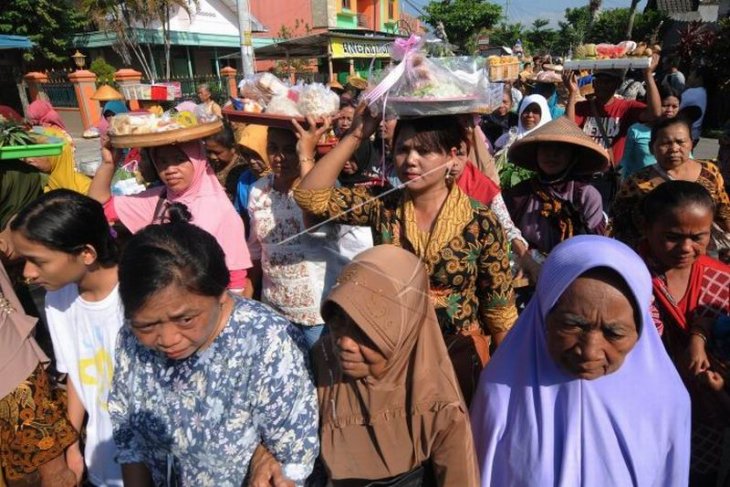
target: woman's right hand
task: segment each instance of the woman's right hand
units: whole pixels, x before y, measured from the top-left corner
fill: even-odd
[[[378,130],[381,120],[380,118],[373,115],[366,101],[362,101],[357,107],[354,114],[352,124],[348,132],[361,140],[364,140],[369,138]]]
[[[114,165],[116,161],[120,156],[121,152],[119,149],[114,149],[111,144],[110,138],[107,134],[103,134],[100,138],[101,146],[101,156],[102,164]]]
[[[687,368],[694,377],[709,369],[710,365],[705,348],[705,340],[701,337],[693,333],[690,337],[689,345],[687,350],[688,354]]]
[[[563,73],[563,79],[564,85],[567,89],[569,94],[577,94],[579,90],[576,73],[572,70],[568,70]]]

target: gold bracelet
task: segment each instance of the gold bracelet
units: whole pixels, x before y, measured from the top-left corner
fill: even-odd
[[[310,163],[314,163],[315,161],[314,157],[300,157],[299,160],[300,164]]]

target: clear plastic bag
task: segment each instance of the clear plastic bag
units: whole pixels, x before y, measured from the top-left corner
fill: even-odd
[[[320,83],[313,83],[308,85],[303,86],[299,94],[297,106],[300,113],[305,116],[311,116],[316,118],[334,115],[339,109],[339,96],[324,85]]]

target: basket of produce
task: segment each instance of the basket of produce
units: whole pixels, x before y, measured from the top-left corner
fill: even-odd
[[[61,154],[65,142],[55,137],[49,137],[42,134],[31,132],[22,124],[11,121],[0,122],[0,160],[39,157],[56,156]]]
[[[651,67],[652,55],[659,52],[659,46],[649,47],[644,43],[637,44],[632,41],[624,41],[618,44],[584,44],[576,47],[573,60],[565,61],[564,68],[570,70],[598,70],[619,69],[623,70],[634,69],[645,69]]]
[[[143,148],[180,143],[203,138],[218,133],[223,127],[222,121],[216,117],[206,114],[203,109],[194,111],[173,111],[165,112],[160,116],[153,113],[128,113],[115,116],[111,122],[109,131],[110,141],[113,147],[120,148]]]
[[[328,116],[335,116],[339,110],[339,96],[321,83],[301,84],[289,87],[271,73],[264,73],[244,82],[241,87],[242,100],[234,100],[234,109],[223,109],[224,115],[233,122],[250,123],[272,127],[285,128],[293,130],[292,119],[306,127],[306,117],[310,116],[319,119]]]
[[[490,83],[483,61],[473,57],[454,57],[428,58],[422,50],[423,42],[418,36],[412,36],[408,39],[398,39],[394,42],[392,56],[399,64],[383,75],[381,81],[366,93],[364,98],[371,105],[387,111],[391,111],[400,117],[413,117],[478,113],[488,113],[501,102],[502,86],[495,83]]]
[[[498,56],[494,55],[487,58],[488,79],[493,82],[508,81],[516,80],[518,78],[520,71],[520,60],[515,56]]]

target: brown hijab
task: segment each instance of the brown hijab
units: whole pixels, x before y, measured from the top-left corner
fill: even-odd
[[[0,262],[0,399],[6,396],[16,389],[19,384],[30,376],[40,362],[46,363],[49,361],[38,345],[33,337],[33,332],[37,319],[25,314],[21,305],[14,291],[9,276]]]
[[[478,473],[468,416],[428,293],[428,276],[424,266],[414,254],[392,245],[381,245],[359,254],[343,271],[322,308],[322,314],[326,321],[339,306],[357,325],[387,359],[386,369],[382,377],[357,380],[344,376],[337,361],[335,343],[331,336],[326,336],[314,350],[321,419],[321,454],[334,485],[348,484],[345,479],[385,479],[411,471],[430,459],[439,485],[478,486]]]

